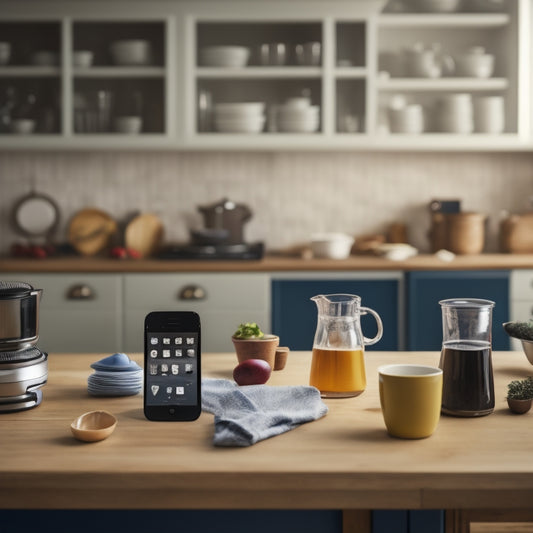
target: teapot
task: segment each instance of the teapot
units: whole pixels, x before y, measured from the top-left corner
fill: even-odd
[[[404,59],[406,74],[411,77],[428,78],[437,78],[451,75],[455,69],[455,64],[451,56],[442,53],[440,44],[436,43],[427,46],[419,42],[411,46],[404,49]]]
[[[310,385],[315,386],[320,392],[322,397],[333,397],[338,398],[358,396],[366,389],[366,378],[364,360],[364,346],[376,343],[382,337],[383,329],[381,318],[374,310],[361,306],[361,299],[358,295],[342,294],[331,294],[329,295],[318,295],[311,298],[317,304],[318,316],[317,326],[313,346],[310,380]],[[367,313],[371,314],[376,321],[378,329],[375,337],[369,339],[364,336],[361,329],[360,316]]]
[[[228,230],[228,234],[227,244],[239,244],[244,242],[243,235],[243,224],[251,218],[252,212],[249,207],[243,204],[238,204],[224,197],[223,199],[213,204],[205,206],[198,206],[198,210],[203,214],[205,227],[209,229],[223,229]]]

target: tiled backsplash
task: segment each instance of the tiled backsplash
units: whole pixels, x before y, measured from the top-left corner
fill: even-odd
[[[264,240],[270,249],[290,246],[308,241],[310,234],[317,231],[340,231],[356,235],[384,232],[391,222],[407,223],[410,242],[425,252],[429,247],[427,236],[429,225],[428,203],[435,198],[460,198],[464,210],[484,212],[490,217],[486,251],[496,251],[499,219],[503,210],[521,213],[529,208],[529,198],[533,193],[533,155],[522,153],[385,153],[308,152],[286,153],[194,152],[190,153],[170,152],[89,152],[41,153],[5,152],[0,155],[0,250],[5,253],[13,241],[21,239],[10,226],[11,209],[16,200],[34,188],[53,197],[61,209],[61,222],[56,241],[65,240],[68,220],[79,209],[89,206],[101,208],[119,220],[132,211],[155,212],[164,221],[167,241],[186,241],[189,227],[201,227],[201,218],[195,207],[213,202],[225,197],[248,204],[255,214],[244,230],[247,241]]]

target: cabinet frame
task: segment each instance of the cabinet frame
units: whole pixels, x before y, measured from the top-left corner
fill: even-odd
[[[531,93],[533,71],[531,67],[533,22],[532,0],[515,0],[516,16],[509,17],[516,33],[518,56],[513,67],[516,72],[517,123],[517,132],[498,135],[468,134],[380,135],[377,130],[379,95],[384,91],[419,89],[430,92],[438,89],[500,91],[508,87],[508,80],[496,78],[469,82],[462,79],[426,80],[418,86],[416,81],[399,79],[388,82],[380,79],[377,64],[379,33],[385,27],[403,27],[419,19],[428,27],[447,25],[485,27],[505,23],[509,16],[505,14],[432,14],[399,16],[379,13],[386,0],[335,1],[326,3],[317,1],[304,2],[296,0],[290,2],[257,0],[246,4],[237,0],[132,1],[118,0],[106,3],[105,12],[95,12],[95,5],[64,0],[29,1],[0,0],[0,10],[7,13],[2,22],[57,21],[61,26],[61,64],[58,68],[30,67],[26,69],[6,67],[0,68],[0,80],[10,76],[59,76],[62,93],[60,133],[0,136],[0,150],[138,149],[191,150],[407,150],[411,151],[442,150],[463,151],[480,150],[527,151],[533,149],[533,109]],[[200,134],[195,131],[196,85],[199,76],[217,78],[220,69],[198,69],[195,64],[196,52],[196,22],[206,21],[314,21],[322,24],[323,64],[296,74],[296,69],[273,71],[267,74],[251,68],[235,75],[248,79],[267,79],[268,75],[311,76],[320,80],[322,128],[318,134]],[[76,73],[71,65],[74,24],[79,21],[162,21],[165,27],[165,64],[162,71],[136,69],[120,74],[109,69],[109,76],[116,77],[138,74],[142,77],[161,77],[164,90],[164,131],[133,136],[116,134],[73,134],[73,88]],[[336,83],[348,80],[361,80],[365,85],[364,130],[355,134],[336,132]],[[361,67],[338,67],[335,63],[336,24],[358,22],[365,25],[366,64]],[[94,68],[84,75],[84,79],[106,76],[107,69]]]

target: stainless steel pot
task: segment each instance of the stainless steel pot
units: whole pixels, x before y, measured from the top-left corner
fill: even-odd
[[[0,351],[11,350],[18,350],[32,346],[38,341],[39,323],[39,306],[42,293],[42,289],[35,289],[29,284],[22,282],[8,282],[0,281]]]

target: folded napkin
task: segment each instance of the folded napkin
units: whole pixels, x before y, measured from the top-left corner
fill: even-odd
[[[310,386],[275,386],[261,385],[239,386],[229,380],[203,378],[202,383],[202,410],[215,414],[215,432],[213,441],[215,446],[229,446],[244,447],[285,432],[305,423],[318,419],[325,415],[329,409],[321,400],[319,390]]]

